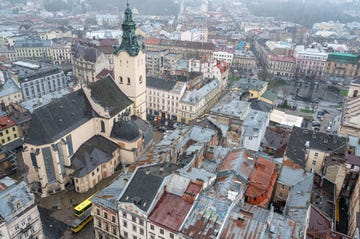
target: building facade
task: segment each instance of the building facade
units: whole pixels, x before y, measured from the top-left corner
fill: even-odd
[[[16,181],[8,177],[1,179],[0,181],[3,186],[0,192],[0,200],[2,203],[0,207],[0,214],[2,218],[2,222],[5,225],[0,227],[1,233],[6,238],[14,239],[23,238],[36,238],[41,239],[45,238],[43,233],[42,224],[40,219],[40,215],[37,207],[35,203],[35,198],[33,194],[28,191],[27,186],[25,182],[16,183]]]
[[[169,79],[170,80],[159,79],[161,78],[147,77],[147,113],[148,115],[177,121],[177,118],[180,107],[180,100],[185,92],[187,86],[186,82],[177,81]]]
[[[326,80],[338,81],[348,83],[357,78],[360,77],[359,65],[360,59],[358,55],[343,53],[336,52],[332,53],[329,53],[324,69],[324,74],[323,79]]]
[[[30,61],[16,61],[11,63],[9,70],[10,75],[19,83],[22,91],[22,96],[25,101],[38,98],[41,98],[41,96],[46,95],[59,90],[66,88],[66,77],[63,71],[59,67],[49,64],[41,62]]]
[[[3,85],[1,90],[0,91],[0,102],[7,106],[12,103],[20,103],[23,101],[23,97],[21,89],[19,83],[11,77],[9,77],[5,82]],[[5,74],[7,74],[6,71]]]
[[[144,43],[148,51],[158,51],[167,50],[171,53],[180,54],[185,58],[198,57],[203,56],[208,58],[212,57],[215,50],[215,45],[212,43],[192,42],[188,41],[172,40],[165,39],[149,38]]]
[[[51,50],[52,44],[53,44],[51,40],[43,40],[39,38],[30,37],[25,39],[15,41],[14,47],[16,54],[16,60],[39,60],[48,62],[52,62],[52,48]]]
[[[78,42],[73,45],[72,48],[73,75],[79,80],[80,84],[85,85],[96,81],[96,76],[104,69],[110,69],[110,64],[108,58],[98,49],[94,45],[85,43]]]
[[[302,45],[300,45],[295,47],[294,53],[294,57],[296,61],[296,73],[298,77],[310,77],[316,80],[320,80],[323,76],[323,73],[328,54],[321,49],[316,47],[312,48],[306,48]]]
[[[6,115],[1,117],[0,118],[0,138],[1,144],[5,146],[10,143],[21,138],[22,136],[18,126],[15,123],[8,115]]]
[[[210,82],[197,90],[197,89],[186,91],[180,101],[180,105],[178,117],[178,121],[188,124],[192,120],[196,119],[201,115],[207,110],[208,110],[217,102],[221,95],[222,91],[220,85],[220,81],[215,79]]]

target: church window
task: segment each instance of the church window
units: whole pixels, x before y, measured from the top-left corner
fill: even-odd
[[[358,95],[358,90],[355,90],[353,94],[353,97],[357,97]]]
[[[101,121],[101,132],[105,132],[105,126],[104,121]]]
[[[121,75],[119,78],[120,84],[123,84],[123,77]]]
[[[139,84],[141,84],[143,80],[141,75],[139,78]]]
[[[127,84],[130,85],[130,78],[128,76],[127,80]]]

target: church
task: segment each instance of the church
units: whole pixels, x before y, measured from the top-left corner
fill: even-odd
[[[138,43],[135,33],[136,26],[132,18],[132,12],[128,4],[125,13],[125,18],[122,24],[123,34],[121,44],[114,49],[114,77],[108,77],[101,79],[53,101],[35,110],[32,115],[32,120],[28,136],[25,140],[22,154],[26,169],[27,181],[33,190],[40,193],[43,197],[64,190],[67,184],[74,184],[76,192],[85,192],[92,188],[101,180],[112,175],[117,168],[135,162],[152,142],[152,129],[150,124],[146,122],[146,83],[145,54],[144,48]]]

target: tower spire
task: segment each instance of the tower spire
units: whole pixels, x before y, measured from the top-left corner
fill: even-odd
[[[132,18],[132,11],[129,6],[129,1],[127,0],[127,6],[124,13],[125,16],[122,24],[122,28],[123,32],[122,39],[120,46],[116,49],[114,53],[116,54],[120,51],[124,50],[127,51],[130,56],[134,56],[138,55],[140,48],[141,48],[138,42],[135,34],[136,26]]]

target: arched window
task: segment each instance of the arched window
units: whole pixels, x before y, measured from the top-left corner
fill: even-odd
[[[358,90],[354,90],[353,95],[353,97],[357,97],[358,95]]]
[[[119,78],[120,84],[123,84],[123,77],[121,75]]]
[[[101,132],[105,132],[105,125],[103,120],[101,120]]]
[[[127,84],[130,85],[130,78],[128,76],[127,80]]]
[[[139,83],[140,85],[143,81],[143,79],[141,75],[139,78]]]

